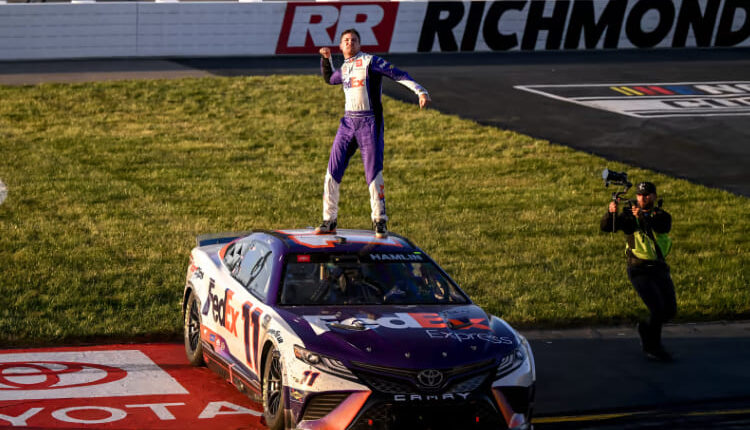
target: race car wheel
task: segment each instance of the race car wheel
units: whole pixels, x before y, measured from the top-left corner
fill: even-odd
[[[266,357],[263,375],[263,383],[262,387],[263,393],[263,402],[265,422],[270,430],[280,430],[284,428],[284,406],[285,402],[283,385],[283,372],[280,355],[274,347]]]
[[[191,293],[187,303],[184,322],[184,341],[187,358],[191,365],[196,366],[200,366],[204,364],[203,353],[203,347],[201,341],[201,318],[198,301],[194,292]]]

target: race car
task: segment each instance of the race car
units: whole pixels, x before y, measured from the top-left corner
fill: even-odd
[[[184,344],[191,365],[207,365],[240,390],[263,405],[265,422],[270,429],[530,429],[536,376],[533,353],[526,339],[500,318],[488,314],[475,304],[434,260],[407,238],[391,233],[387,238],[376,238],[372,231],[339,229],[335,234],[319,235],[312,228],[203,235],[191,253],[183,299]]]

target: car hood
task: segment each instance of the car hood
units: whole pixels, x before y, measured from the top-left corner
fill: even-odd
[[[284,308],[279,312],[304,343],[304,347],[314,352],[334,357],[346,363],[353,361],[384,366],[407,368],[444,368],[506,356],[518,346],[518,340],[511,328],[500,319],[489,315],[475,304],[450,306],[386,306],[292,307]]]

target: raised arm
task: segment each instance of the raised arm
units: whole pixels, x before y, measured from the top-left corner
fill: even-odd
[[[319,50],[321,57],[320,63],[321,65],[321,73],[325,82],[331,85],[336,85],[342,83],[341,73],[340,70],[334,70],[330,48],[324,47]]]

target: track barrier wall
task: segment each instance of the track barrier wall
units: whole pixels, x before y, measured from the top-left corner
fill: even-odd
[[[337,47],[340,31],[354,27],[361,35],[363,50],[378,53],[407,53],[582,50],[661,48],[717,48],[750,46],[750,0],[505,0],[492,2],[409,1],[395,2],[318,2],[306,3],[284,2],[100,2],[46,3],[0,3],[0,60],[24,60],[137,57],[263,56],[316,53],[320,46]]]

